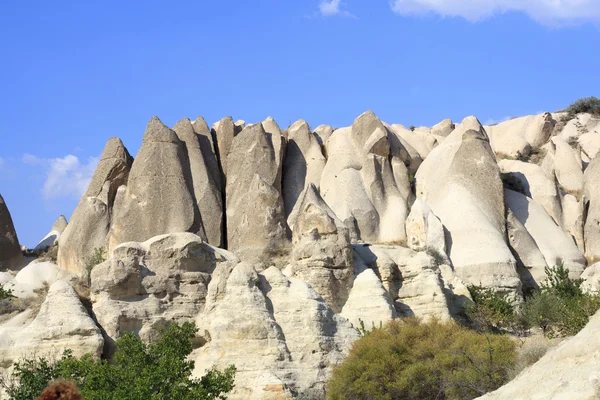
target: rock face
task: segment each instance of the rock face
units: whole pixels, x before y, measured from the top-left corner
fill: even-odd
[[[550,113],[545,113],[539,115],[529,116],[511,119],[494,126],[486,126],[485,128],[489,135],[493,149],[501,157],[517,157],[518,153],[524,155],[528,155],[532,148],[536,148],[546,143],[552,133],[555,123]]]
[[[215,363],[220,368],[234,363],[237,369],[235,390],[228,398],[234,399],[264,398],[263,393],[276,389],[280,399],[289,391],[305,393],[320,398],[324,397],[324,385],[331,372],[331,367],[340,362],[358,334],[346,320],[333,312],[313,289],[301,280],[285,277],[275,266],[259,274],[248,263],[240,263],[228,273],[222,270],[211,282],[205,311],[197,320],[201,334],[207,343],[191,355],[196,363],[195,375],[200,376]]]
[[[585,255],[590,264],[600,261],[600,157],[596,156],[587,167],[584,177],[584,199],[587,209],[587,218],[584,227]]]
[[[13,223],[12,218],[3,197],[0,194],[0,270],[5,269],[19,269],[23,263],[23,257],[16,232]]]
[[[106,351],[110,352],[113,341],[128,332],[133,332],[144,340],[152,340],[159,328],[171,321],[180,323],[193,320],[203,308],[212,273],[219,263],[235,263],[239,260],[231,253],[210,246],[199,237],[191,233],[177,233],[154,237],[143,243],[129,242],[116,247],[108,260],[94,268],[91,275],[91,286],[93,309],[99,324],[103,327],[106,335],[107,345]]]
[[[119,187],[126,184],[131,166],[133,160],[120,139],[112,137],[107,142],[93,177],[86,191],[72,215],[71,220],[62,234],[59,241],[58,263],[61,268],[79,275],[83,275],[85,259],[91,255],[96,248],[106,248],[109,232],[114,219],[113,208]]]
[[[38,243],[34,249],[36,251],[43,251],[47,249],[57,243],[61,235],[67,227],[68,223],[64,215],[61,215],[54,223],[49,233]]]
[[[299,120],[288,129],[288,141],[285,160],[283,167],[283,192],[286,215],[291,213],[300,195],[307,186],[312,184],[318,189],[320,185],[321,175],[326,162],[325,157],[322,152],[321,146],[305,121]]]
[[[37,354],[60,356],[63,350],[71,349],[74,356],[79,357],[87,353],[100,356],[103,345],[103,340],[100,330],[88,315],[76,292],[66,281],[59,280],[51,285],[47,295],[38,313],[32,321],[28,320],[30,309],[20,314],[0,326],[0,367],[7,368],[15,361],[23,357],[32,357]]]
[[[400,171],[394,170],[390,158],[391,147],[388,128],[371,112],[366,112],[357,118],[352,127],[336,130],[328,141],[328,158],[321,179],[321,193],[324,199],[340,219],[355,231],[362,241],[373,242],[405,243],[406,239],[404,223],[408,214],[408,207],[405,187],[399,187],[399,183],[408,184],[406,167]]]
[[[209,141],[210,133],[206,124],[202,119],[198,119],[193,125],[187,118],[178,122],[173,129],[177,136],[184,144],[188,163],[183,166],[189,183],[191,182],[192,192],[195,202],[195,212],[199,213],[208,242],[216,247],[221,246],[223,231],[223,205],[221,195],[220,178],[211,142]],[[203,134],[197,134],[197,130]]]
[[[598,382],[598,372],[600,368],[600,344],[597,339],[600,329],[600,312],[593,317],[585,328],[575,336],[565,341],[550,351],[536,363],[522,372],[515,379],[499,389],[480,398],[480,400],[509,399],[519,400],[534,399],[576,399],[587,400],[597,399],[600,393]]]
[[[406,223],[406,228],[408,239],[408,244],[411,249],[415,251],[422,251],[431,250],[435,251],[442,256],[446,258],[446,248],[444,228],[439,219],[433,213],[429,207],[422,201],[417,198],[413,204]]]
[[[445,139],[443,143],[434,149],[420,167],[416,177],[417,185],[417,197],[426,203],[440,220],[447,231],[446,242],[448,253],[458,277],[470,284],[480,284],[491,287],[515,297],[520,297],[521,283],[516,268],[516,261],[507,245],[505,213],[502,184],[499,171],[486,132],[476,118],[468,117]]]
[[[272,252],[284,245],[286,241],[287,229],[280,187],[277,182],[279,169],[274,149],[261,123],[253,125],[249,125],[239,134],[233,140],[228,158],[226,201],[228,248],[244,259],[255,260],[263,258],[265,254]]]
[[[387,246],[363,246],[357,245],[354,250],[362,260],[369,268],[373,269],[382,282],[384,287],[393,300],[398,316],[415,316],[425,318],[435,317],[444,320],[450,319],[449,306],[445,291],[445,287],[439,267],[431,257],[424,253],[417,253],[407,248]]]
[[[132,166],[122,207],[111,228],[109,247],[109,252],[121,243],[132,241],[142,242],[160,234],[183,232],[190,232],[198,234],[204,239],[206,238],[204,228],[193,192],[193,185],[190,180],[189,171],[186,167],[189,163],[184,144],[173,131],[168,128],[157,118],[153,117],[147,126],[142,145]]]
[[[508,208],[532,237],[543,256],[548,266],[552,267],[563,264],[574,278],[578,278],[581,274],[586,264],[585,258],[576,245],[554,221],[550,217],[540,205],[520,193],[509,190],[505,190],[505,200]],[[544,271],[541,266],[529,265],[530,272],[538,284],[542,282],[545,275]]]
[[[289,268],[291,276],[296,277],[303,280],[312,286],[336,312],[340,312],[348,297],[354,276],[354,270],[352,250],[348,230],[327,205],[320,196],[315,186],[312,184],[303,192],[297,216],[293,224],[293,249],[290,260],[291,264]]]

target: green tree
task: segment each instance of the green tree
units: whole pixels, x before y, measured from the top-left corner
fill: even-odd
[[[336,368],[327,386],[329,400],[354,399],[410,400],[415,399],[461,400],[472,399],[497,388],[506,382],[517,357],[514,342],[506,336],[477,333],[453,322],[443,323],[435,320],[424,324],[414,317],[390,322],[382,328],[371,331],[354,344],[347,359]]]
[[[108,362],[94,359],[90,354],[76,359],[70,351],[66,351],[61,359],[52,363],[43,358],[24,360],[15,364],[13,375],[14,384],[7,387],[7,392],[11,400],[29,400],[38,396],[49,381],[60,378],[72,380],[79,386],[82,396],[87,400],[180,400],[200,400],[226,399],[226,394],[232,390],[234,385],[235,367],[231,366],[223,371],[213,369],[200,379],[191,378],[195,362],[186,359],[192,350],[192,342],[196,329],[193,324],[186,323],[182,325],[171,324],[163,333],[157,342],[146,345],[133,334],[127,334],[116,341],[116,349],[112,362]]]

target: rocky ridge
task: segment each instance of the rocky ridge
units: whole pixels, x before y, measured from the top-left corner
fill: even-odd
[[[203,119],[182,119],[171,130],[155,117],[150,119],[135,161],[117,137],[108,140],[93,179],[66,226],[61,220],[42,243],[57,232],[59,248],[57,264],[33,262],[18,272],[0,271],[0,279],[20,297],[35,297],[46,284],[50,289],[37,315],[30,309],[4,316],[0,322],[0,349],[7,364],[29,350],[70,348],[109,357],[115,339],[130,331],[149,341],[167,322],[195,321],[199,329],[193,356],[199,377],[208,367],[235,364],[238,371],[233,399],[275,399],[304,394],[323,398],[325,383],[333,367],[341,361],[358,335],[356,329],[363,322],[367,327],[405,316],[446,319],[456,318],[469,297],[467,285],[482,285],[522,302],[523,289],[540,285],[546,266],[565,265],[574,277],[588,277],[590,290],[596,287],[597,268],[586,267],[600,260],[600,200],[599,121],[583,113],[559,128],[560,114],[543,113],[485,127],[473,116],[456,123],[446,119],[433,127],[406,128],[398,124],[388,125],[370,111],[359,116],[351,126],[337,129],[323,125],[313,131],[303,119],[282,130],[272,118],[253,125],[227,117],[210,127]],[[17,237],[4,201],[0,197],[0,264],[17,271],[23,263]],[[84,308],[73,288],[86,274],[86,260],[98,249],[105,249],[108,258],[91,271],[88,310]],[[69,306],[63,311],[51,312],[61,302]]]

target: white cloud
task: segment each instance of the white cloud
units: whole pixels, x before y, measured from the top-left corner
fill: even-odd
[[[45,181],[41,191],[42,195],[46,200],[64,197],[71,197],[79,199],[86,190],[90,182],[99,160],[99,157],[92,157],[88,159],[87,163],[82,163],[77,156],[72,155],[68,155],[62,158],[43,159],[30,154],[24,154],[22,160],[25,164],[33,166],[43,166],[46,171]]]
[[[543,23],[554,24],[569,24],[588,21],[600,21],[600,0],[390,0],[390,4],[393,11],[402,15],[418,15],[432,12],[444,16],[455,16],[462,17],[470,21],[477,21],[493,15],[510,11],[522,12],[534,19]]]
[[[319,4],[319,10],[321,15],[326,17],[331,16],[337,16],[356,17],[348,11],[342,9],[342,7],[345,3],[340,0],[322,0]]]

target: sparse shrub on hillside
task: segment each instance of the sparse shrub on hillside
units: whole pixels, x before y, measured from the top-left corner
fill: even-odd
[[[414,132],[416,129],[417,128],[413,125],[412,124],[409,128],[410,130]]]
[[[532,147],[530,151],[529,158],[529,162],[535,164],[540,165],[546,155],[546,151],[544,149],[537,147]]]
[[[0,300],[10,299],[13,297],[12,294],[12,290],[10,289],[4,289],[4,288],[1,284],[0,286]]]
[[[90,256],[85,259],[85,266],[86,280],[88,285],[92,284],[91,283],[91,275],[93,268],[106,260],[106,255],[105,257],[106,252],[104,248],[95,248],[93,252]]]
[[[525,162],[529,162],[530,160],[530,156],[522,153],[519,151],[517,151],[515,159],[519,161]]]
[[[589,113],[600,117],[600,99],[596,97],[592,96],[591,97],[583,98],[576,101],[567,107],[566,111],[571,118],[571,119],[580,113]]]
[[[72,380],[78,385],[85,400],[142,400],[153,399],[176,400],[222,400],[233,389],[234,383],[235,367],[231,366],[223,371],[213,369],[200,379],[191,378],[195,363],[187,359],[192,350],[192,342],[196,329],[193,324],[186,323],[180,326],[173,323],[164,331],[158,341],[147,345],[132,334],[127,334],[116,341],[116,351],[111,363],[101,360],[96,360],[91,354],[76,359],[69,350],[58,361],[52,362],[43,357],[23,360],[15,363],[11,378],[3,381],[2,385],[10,400],[30,400],[39,396],[50,381],[63,378]]]
[[[473,399],[498,388],[506,382],[517,357],[515,342],[505,336],[478,333],[452,322],[443,323],[435,320],[424,324],[414,317],[390,322],[382,328],[373,330],[354,344],[347,359],[334,369],[332,377],[327,386],[329,400],[356,399],[416,399],[425,400],[434,399],[459,400]]]
[[[446,261],[446,257],[439,251],[437,249],[430,246],[425,247],[425,251],[428,255],[432,257],[436,267],[444,264]]]
[[[492,289],[481,286],[469,286],[468,289],[474,302],[466,307],[466,314],[475,329],[482,331],[500,331],[506,329],[512,329],[516,321],[516,316],[515,309],[511,303],[506,297],[497,293]]]
[[[583,280],[569,278],[569,270],[562,265],[546,269],[546,280],[539,290],[531,296],[523,306],[523,318],[531,325],[541,328],[545,335],[550,337],[559,336],[569,336],[577,334],[589,322],[589,318],[600,309],[600,295],[585,293],[581,287]]]

